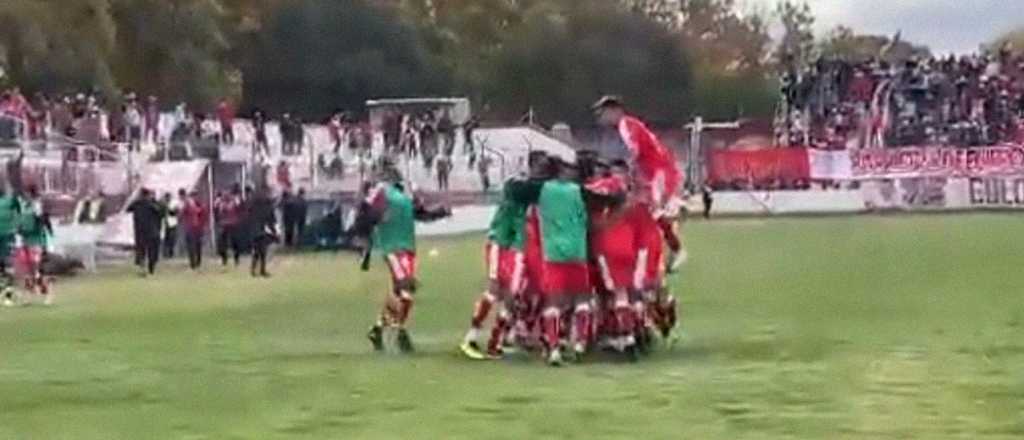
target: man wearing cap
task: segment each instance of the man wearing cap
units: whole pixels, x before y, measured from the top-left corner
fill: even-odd
[[[639,186],[643,188],[650,207],[662,230],[666,243],[674,254],[671,261],[671,268],[676,269],[686,260],[686,254],[674,229],[674,222],[680,202],[678,197],[682,176],[672,150],[663,145],[654,133],[639,119],[626,113],[622,100],[615,96],[604,96],[592,106],[596,118],[601,125],[615,128],[633,156]]]

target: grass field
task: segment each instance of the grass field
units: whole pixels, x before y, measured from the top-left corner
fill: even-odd
[[[127,270],[64,282],[56,306],[0,310],[0,439],[540,439],[544,438],[699,439],[809,438],[814,439],[944,438],[1013,439],[1024,437],[1024,225],[1019,215],[944,216],[723,221],[690,224],[687,229],[691,260],[677,283],[686,337],[681,345],[634,365],[605,360],[556,370],[525,359],[486,364],[464,360],[454,353],[481,284],[481,238],[473,237],[421,242],[421,250],[438,247],[441,257],[422,259],[423,288],[412,325],[420,352],[412,357],[371,354],[363,335],[378,306],[384,276],[379,266],[369,275],[359,274],[353,257],[325,255],[277,258],[272,281],[251,281],[241,270],[227,275],[213,268],[200,275],[186,274],[180,265],[164,266],[164,273],[143,281]]]

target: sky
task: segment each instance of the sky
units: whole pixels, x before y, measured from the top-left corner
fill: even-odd
[[[901,30],[905,40],[930,46],[935,54],[976,52],[980,44],[987,42],[1008,31],[1024,27],[1024,0],[807,0],[817,19],[815,32],[822,34],[840,24],[848,26],[861,33],[892,35]],[[740,0],[746,7],[771,11],[777,0]]]

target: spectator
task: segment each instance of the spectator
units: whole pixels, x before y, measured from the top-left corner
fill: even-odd
[[[186,190],[179,188],[177,198],[172,198],[171,193],[165,194],[162,202],[167,210],[165,221],[165,227],[163,241],[163,256],[167,259],[173,259],[178,245],[180,216],[181,211],[187,198]]]
[[[290,171],[290,167],[287,161],[283,160],[279,162],[276,171],[276,179],[278,186],[282,191],[286,190],[290,191],[292,187],[291,175]]]
[[[208,223],[208,209],[203,204],[199,197],[198,192],[193,191],[186,199],[181,213],[182,221],[185,231],[186,245],[190,269],[197,270],[201,267],[202,261],[202,253],[203,239]]]
[[[249,235],[252,239],[253,251],[250,272],[253,277],[270,277],[267,268],[267,263],[270,245],[277,241],[276,219],[274,213],[274,204],[268,193],[268,190],[264,188],[256,191],[249,204],[249,223],[252,230]]]
[[[135,263],[140,269],[142,275],[154,275],[159,260],[160,238],[161,228],[166,211],[165,207],[155,200],[151,190],[143,188],[138,199],[132,202],[126,210],[132,214],[133,222],[135,250]]]
[[[447,192],[449,189],[449,178],[452,167],[451,157],[445,154],[441,154],[436,160],[438,191],[442,191]]]
[[[159,130],[160,112],[158,99],[153,95],[148,96],[145,111],[145,133],[144,137],[146,141],[155,143],[159,141]]]
[[[490,169],[492,160],[488,154],[482,154],[478,162],[478,171],[481,181],[482,188],[484,193],[489,192],[491,184],[490,177]]]
[[[235,110],[233,105],[229,102],[227,98],[222,98],[220,102],[218,103],[216,111],[217,117],[220,127],[220,136],[219,140],[221,144],[232,144],[235,142],[234,129]]]
[[[219,233],[217,241],[218,253],[222,261],[222,265],[227,266],[230,252],[236,266],[240,264],[240,257],[243,247],[242,243],[244,236],[241,226],[243,218],[242,191],[240,185],[235,185],[230,193],[218,195],[214,205],[215,219]]]
[[[252,123],[254,131],[255,141],[253,145],[253,155],[257,156],[261,154],[267,157],[271,156],[267,140],[266,125],[266,119],[264,113],[257,109],[253,114]]]
[[[130,151],[140,151],[140,148],[142,139],[143,113],[136,100],[134,94],[129,94],[127,103],[125,107],[124,116],[124,124]]]

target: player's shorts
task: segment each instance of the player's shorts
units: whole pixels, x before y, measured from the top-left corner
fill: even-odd
[[[595,278],[595,281],[599,280],[603,287],[609,291],[632,287],[634,283],[634,275],[637,249],[634,229],[630,223],[623,221],[618,224],[593,234],[591,239],[593,255],[596,255],[596,262],[599,278]]]
[[[39,246],[22,246],[15,251],[14,256],[16,272],[22,276],[31,276],[35,275],[35,270],[42,264],[43,248]]]
[[[527,216],[526,237],[524,250],[525,276],[524,275],[525,282],[524,291],[528,294],[542,294],[544,278],[544,263],[540,235],[539,216],[535,207],[531,207]]]
[[[634,288],[638,290],[650,290],[662,287],[663,281],[665,277],[666,266],[664,244],[660,229],[655,228],[646,234],[645,245],[639,249],[634,274]]]
[[[633,286],[633,280],[636,263],[636,259],[632,252],[622,253],[606,253],[597,254],[597,263],[601,282],[606,290],[613,291]]]
[[[417,265],[416,254],[412,251],[401,251],[385,255],[385,259],[391,275],[394,286],[398,289],[406,289],[411,290],[415,287],[416,281]]]
[[[542,293],[547,297],[575,294],[583,294],[590,293],[591,289],[590,274],[590,269],[588,264],[584,262],[545,262],[543,266],[543,270]]]
[[[499,288],[503,290],[514,294],[518,294],[524,286],[524,281],[526,274],[524,253],[515,249],[499,247],[493,243],[488,243],[485,248],[487,261],[488,275],[488,279],[497,283]]]

